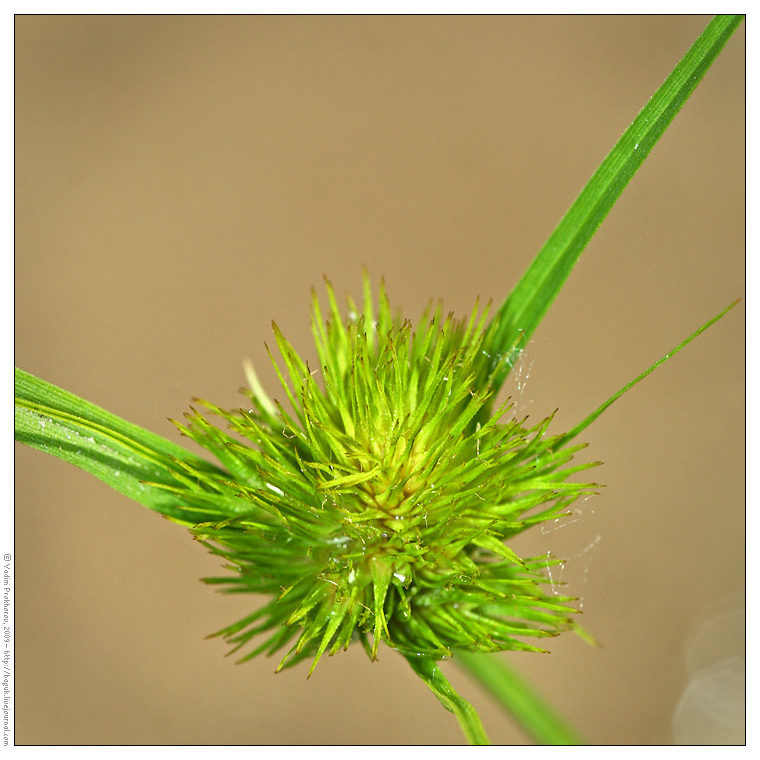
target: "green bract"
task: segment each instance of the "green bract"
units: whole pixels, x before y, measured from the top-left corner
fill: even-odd
[[[547,637],[573,626],[570,600],[546,589],[548,557],[521,560],[505,542],[531,526],[566,513],[571,502],[595,486],[567,481],[571,474],[594,465],[566,466],[579,448],[546,433],[551,417],[533,426],[513,417],[508,403],[488,419],[492,390],[489,380],[495,365],[486,348],[485,316],[476,305],[468,322],[443,316],[440,306],[425,313],[416,328],[393,314],[383,287],[375,317],[369,285],[365,279],[363,311],[349,300],[350,317],[344,325],[329,283],[329,321],[324,322],[315,296],[312,324],[320,365],[312,370],[274,326],[285,370],[278,373],[291,410],[267,397],[251,370],[250,410],[228,412],[202,401],[206,409],[225,419],[232,434],[223,432],[194,410],[181,430],[218,457],[235,479],[218,482],[219,493],[239,499],[240,509],[233,518],[193,526],[195,537],[227,560],[234,576],[207,580],[227,585],[228,590],[269,595],[269,603],[221,632],[240,648],[262,635],[244,659],[291,645],[279,667],[311,657],[314,666],[325,651],[333,653],[359,638],[374,660],[381,641],[403,652],[442,658],[456,649],[479,651],[538,649],[522,637]]]

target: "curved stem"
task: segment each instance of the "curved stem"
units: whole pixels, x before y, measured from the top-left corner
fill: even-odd
[[[427,657],[411,655],[405,655],[413,670],[429,687],[444,707],[455,715],[469,743],[475,745],[489,745],[490,743],[477,713],[472,705],[457,694],[451,685],[438,668],[435,661]]]
[[[465,668],[502,706],[538,744],[549,745],[576,745],[585,743],[564,722],[539,694],[534,690],[504,662],[503,658],[490,654],[473,654],[457,650],[455,661]]]

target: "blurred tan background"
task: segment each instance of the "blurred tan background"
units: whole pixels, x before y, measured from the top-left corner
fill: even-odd
[[[500,302],[618,137],[707,23],[707,17],[80,17],[20,16],[16,25],[16,364],[136,423],[178,440],[168,417],[180,418],[194,395],[237,406],[244,357],[253,359],[271,393],[277,389],[264,347],[274,318],[297,347],[310,356],[309,289],[328,275],[339,293],[360,293],[362,264],[408,316],[416,318],[431,296],[462,316],[479,296]],[[304,666],[275,676],[272,659],[236,666],[222,641],[203,637],[249,611],[256,599],[220,596],[197,580],[218,570],[218,563],[180,529],[111,491],[94,478],[39,452],[16,447],[16,742],[23,744],[460,744],[459,726],[392,651],[373,665],[359,648],[323,661],[307,683]],[[589,458],[606,462],[594,475],[608,486],[562,527],[522,538],[520,552],[564,555],[566,591],[583,597],[584,625],[604,646],[596,649],[569,635],[552,642],[552,655],[507,655],[592,743],[640,744],[743,739],[744,471],[744,304],[612,407],[588,432]],[[742,25],[604,223],[538,332],[508,390],[535,420],[558,408],[555,432],[568,428],[727,304],[744,294],[744,30]],[[451,662],[445,672],[479,710],[494,743],[529,741]]]

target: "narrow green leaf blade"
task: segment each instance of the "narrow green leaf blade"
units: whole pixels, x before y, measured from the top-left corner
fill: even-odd
[[[186,479],[188,472],[196,474],[199,480],[209,477],[224,477],[224,471],[174,443],[126,421],[93,404],[17,368],[15,372],[15,437],[17,441],[51,454],[94,475],[122,494],[157,512],[188,523],[219,519],[223,512],[198,511],[175,494],[159,486],[177,487],[181,485],[172,473],[182,474]]]
[[[579,257],[626,186],[702,78],[729,38],[744,18],[740,15],[720,15],[713,19],[624,133],[589,181],[496,314],[490,326],[491,368],[493,385],[498,388],[505,379],[517,357],[533,333],[562,287]]]
[[[665,362],[672,357],[721,318],[739,303],[739,298],[722,311],[704,324],[660,359],[614,394],[572,429],[554,441],[551,448],[558,451],[596,420],[606,409],[624,394]]]

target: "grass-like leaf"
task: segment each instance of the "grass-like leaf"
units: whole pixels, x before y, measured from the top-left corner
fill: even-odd
[[[491,324],[490,340],[494,386],[498,388],[562,287],[579,257],[626,186],[670,123],[689,97],[742,19],[742,15],[720,15],[713,19],[624,133],[593,175],[496,314]]]
[[[588,427],[613,403],[628,391],[653,372],[660,366],[675,355],[738,304],[739,298],[700,327],[693,333],[638,376],[615,393],[571,430],[557,438],[554,444],[555,447],[562,447]]]
[[[17,440],[75,465],[97,477],[117,491],[148,508],[175,519],[192,524],[220,518],[225,513],[212,507],[204,508],[183,499],[172,490],[188,479],[196,484],[226,476],[222,471],[205,460],[164,438],[126,421],[87,401],[17,368],[15,372],[15,436]]]

